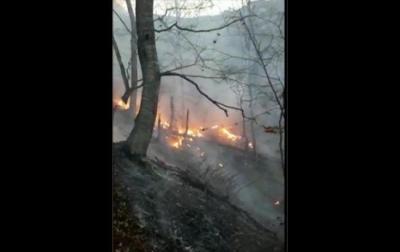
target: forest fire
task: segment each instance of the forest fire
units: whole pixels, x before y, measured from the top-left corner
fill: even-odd
[[[197,130],[188,129],[187,134],[188,136],[195,137],[203,137],[203,134],[199,131],[201,130],[195,129]]]
[[[177,136],[173,135],[171,136],[167,136],[166,139],[167,143],[171,146],[177,149],[181,148],[183,143],[184,137],[182,136]]]
[[[114,100],[114,107],[117,108],[121,110],[128,110],[129,108],[129,99],[128,102],[126,104],[120,99],[116,100]]]
[[[161,122],[161,127],[164,129],[168,129],[170,126],[170,124],[166,122]]]
[[[216,141],[223,144],[228,144],[233,145],[238,147],[238,143],[242,138],[241,136],[233,133],[229,128],[217,125],[210,127],[202,127],[204,126],[185,128],[179,127],[175,130],[172,128],[170,123],[165,121],[160,121],[158,125],[158,130],[162,130],[166,135],[165,139],[167,144],[177,149],[179,149],[183,147],[187,148],[196,147],[191,143],[195,143],[196,139],[203,138],[210,140]],[[251,143],[249,143],[249,147],[252,148]]]
[[[240,136],[233,134],[232,133],[227,130],[229,129],[223,128],[220,131],[221,133],[229,139],[234,142],[241,138]]]
[[[286,247],[287,204],[285,187],[287,174],[286,145],[287,107],[286,64],[286,6],[283,0],[223,1],[196,1],[112,0],[112,42],[109,49],[112,69],[110,73],[111,89],[111,158],[108,170],[112,178],[112,252],[151,251],[212,251],[283,252]],[[90,149],[94,145],[85,135],[79,143]],[[87,155],[91,160],[98,159],[99,155]],[[92,133],[93,126],[89,130],[81,129],[83,133]],[[90,168],[94,164],[88,163],[85,168]],[[97,75],[99,71],[86,74]],[[308,156],[313,156],[311,147]],[[94,20],[89,14],[86,19]]]

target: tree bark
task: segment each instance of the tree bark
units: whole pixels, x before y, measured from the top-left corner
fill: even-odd
[[[249,62],[249,68],[250,70],[248,74],[248,85],[249,103],[249,107],[250,117],[254,119],[254,103],[253,86],[255,82],[256,81],[254,77],[257,73],[258,66],[255,64],[250,64]],[[250,131],[252,144],[253,146],[252,150],[255,156],[256,158],[257,156],[257,141],[255,133],[255,129],[254,120],[250,120]],[[248,46],[249,53],[251,53],[249,48]]]
[[[243,146],[245,151],[248,151],[249,145],[249,143],[246,132],[246,122],[244,117],[242,115],[242,130]]]
[[[170,118],[169,123],[170,125],[169,130],[172,132],[176,130],[175,121],[175,116],[174,99],[172,95],[170,98]]]
[[[138,76],[137,67],[137,45],[136,24],[135,17],[132,6],[131,1],[132,0],[126,0],[127,7],[130,19],[131,29],[131,39],[130,43],[131,51],[131,76],[130,74],[131,79],[131,83],[130,87],[134,89],[137,85]],[[136,88],[131,94],[130,104],[129,108],[129,112],[135,119],[136,113],[136,109],[137,93]]]
[[[284,128],[282,122],[284,115],[282,110],[280,114],[279,125],[279,146],[281,158],[281,162],[283,171],[285,172],[285,165],[284,148],[283,138],[284,136]]]
[[[189,127],[189,109],[187,109],[186,120],[185,131],[184,135],[185,135],[186,138],[187,136],[187,135]]]
[[[157,133],[157,140],[160,141],[162,136],[161,135],[161,116],[162,115],[158,114],[158,118]]]
[[[255,131],[254,120],[251,120],[250,123],[250,129],[252,141],[253,148],[252,149],[254,153],[254,154],[257,158],[257,139],[256,141]],[[252,83],[250,83],[248,87],[250,101],[249,103],[250,117],[254,119],[253,97],[254,99],[253,94]],[[251,80],[251,77],[250,78]]]
[[[143,75],[143,86],[141,102],[139,112],[135,120],[135,126],[129,136],[127,141],[129,149],[131,155],[142,157],[146,156],[147,150],[151,140],[155,121],[157,114],[157,109],[160,84],[160,73],[155,42],[155,36],[153,18],[153,4],[154,0],[136,0],[136,8],[137,20],[136,24],[138,39],[138,50],[139,58]]]
[[[249,142],[246,131],[246,119],[244,115],[244,113],[242,113],[242,132],[243,146],[245,151],[247,152],[249,147]],[[243,96],[240,96],[239,103],[241,109],[243,109]]]

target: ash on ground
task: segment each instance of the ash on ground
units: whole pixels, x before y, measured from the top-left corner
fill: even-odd
[[[246,212],[230,202],[229,198],[220,194],[218,190],[207,184],[187,170],[189,167],[181,168],[167,164],[155,158],[140,160],[130,158],[126,150],[124,141],[113,145],[113,173],[114,177],[113,194],[113,244],[115,252],[136,251],[233,251],[264,252],[283,251],[283,243],[274,232],[266,228],[258,222]]]

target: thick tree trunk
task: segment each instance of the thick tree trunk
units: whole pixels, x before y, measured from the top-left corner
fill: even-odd
[[[135,16],[133,10],[132,3],[131,5],[131,0],[126,0],[126,2],[130,19],[131,29],[131,39],[130,43],[131,51],[131,88],[135,88],[137,85],[138,76],[137,67],[137,44],[136,25]],[[135,119],[136,113],[137,109],[136,111],[137,92],[135,89],[131,94],[129,112]]]
[[[130,154],[136,156],[146,156],[147,150],[152,137],[153,129],[156,117],[160,84],[160,73],[155,42],[155,36],[153,18],[153,0],[137,0],[136,3],[137,24],[138,46],[138,50],[139,58],[143,75],[143,86],[141,102],[139,112],[135,120],[135,126],[129,136],[127,141],[128,143]]]

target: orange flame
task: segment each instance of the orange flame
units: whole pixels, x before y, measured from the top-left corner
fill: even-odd
[[[118,108],[119,109],[124,110],[128,110],[129,108],[129,98],[126,104],[120,99],[116,100],[114,100],[114,106]]]
[[[184,137],[180,136],[168,136],[170,137],[166,137],[166,139],[169,145],[177,149],[181,148],[182,147],[182,143],[184,139]]]
[[[232,140],[234,142],[241,138],[241,137],[230,132],[229,131],[228,129],[224,128],[223,127],[220,131],[222,134],[230,140]]]
[[[170,127],[170,124],[167,122],[161,122],[161,124],[162,128],[166,129]]]
[[[216,124],[212,126],[208,127],[199,126],[193,125],[187,129],[176,121],[177,129],[170,130],[168,134],[166,134],[170,137],[166,140],[167,144],[177,149],[182,148],[194,148],[195,139],[200,138],[207,138],[214,139],[221,142],[228,144],[237,144],[238,141],[242,139],[242,137],[233,133],[230,128],[225,127],[221,125]],[[171,129],[171,124],[167,121],[161,121],[160,125],[163,130]],[[187,143],[183,144],[183,140],[187,140],[189,142],[193,142],[187,145]],[[249,147],[253,149],[252,143],[249,143]],[[166,118],[160,114],[159,117]],[[123,102],[119,100],[120,104]]]

